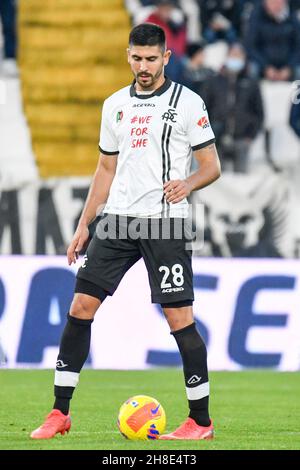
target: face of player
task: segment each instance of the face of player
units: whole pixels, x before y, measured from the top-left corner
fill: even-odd
[[[133,74],[136,80],[136,87],[137,91],[148,91],[157,89],[164,83],[164,67],[168,64],[171,53],[169,50],[163,52],[159,45],[153,46],[136,46],[134,45],[127,49],[128,57],[128,63],[129,63]]]

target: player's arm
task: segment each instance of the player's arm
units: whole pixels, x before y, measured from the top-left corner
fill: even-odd
[[[215,144],[210,144],[205,147],[195,151],[193,154],[199,165],[199,169],[184,180],[170,180],[164,184],[164,189],[166,200],[172,203],[178,203],[189,195],[192,191],[201,189],[210,184],[220,177],[221,171],[220,163]]]
[[[117,164],[117,158],[118,154],[114,155],[108,155],[100,154],[100,156],[96,170],[91,183],[89,191],[82,214],[79,221],[76,231],[67,251],[67,256],[69,265],[76,262],[79,253],[88,239],[89,234],[88,227],[90,223],[94,220],[97,214],[101,211],[107,200],[112,182],[115,175]]]

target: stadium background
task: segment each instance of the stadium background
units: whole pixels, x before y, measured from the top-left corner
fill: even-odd
[[[132,81],[125,54],[131,19],[122,0],[47,0],[18,0],[18,26],[19,42],[18,55],[19,77],[0,76],[0,356],[2,374],[6,368],[52,368],[56,357],[59,340],[72,294],[77,266],[69,269],[64,255],[79,218],[98,157],[97,148],[102,102],[109,94]],[[195,314],[199,328],[207,343],[210,370],[234,371],[263,368],[284,371],[298,371],[300,364],[300,318],[299,314],[300,238],[299,196],[300,156],[299,140],[288,125],[294,82],[260,82],[265,109],[264,127],[251,146],[250,170],[246,175],[226,171],[218,182],[194,196],[195,202],[203,202],[207,210],[205,243],[201,255],[194,258],[195,282]],[[180,360],[159,307],[151,304],[146,272],[142,263],[138,263],[125,277],[114,297],[106,301],[94,324],[91,351],[86,367],[98,369],[148,369],[180,365]],[[207,55],[208,64],[217,68],[223,51],[212,48]]]

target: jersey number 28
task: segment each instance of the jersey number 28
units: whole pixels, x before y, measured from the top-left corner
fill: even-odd
[[[171,272],[173,276],[173,284],[178,287],[182,286],[184,283],[183,269],[182,265],[177,263],[172,266],[171,271]],[[160,266],[159,268],[159,272],[164,272],[163,278],[161,284],[161,289],[173,287],[172,286],[171,282],[167,282],[170,274],[170,269],[166,266]]]

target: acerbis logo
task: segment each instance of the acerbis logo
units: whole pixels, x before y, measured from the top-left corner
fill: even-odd
[[[184,288],[182,287],[176,287],[174,288],[166,288],[162,290],[162,293],[168,293],[175,292],[184,291]]]
[[[196,375],[193,375],[188,381],[187,383],[190,385],[200,382],[201,379],[202,378]]]
[[[156,105],[152,103],[140,103],[136,104],[133,104],[133,107],[155,107]]]
[[[68,364],[65,364],[62,360],[58,360],[56,363],[56,367],[59,368],[63,368],[68,367]]]

